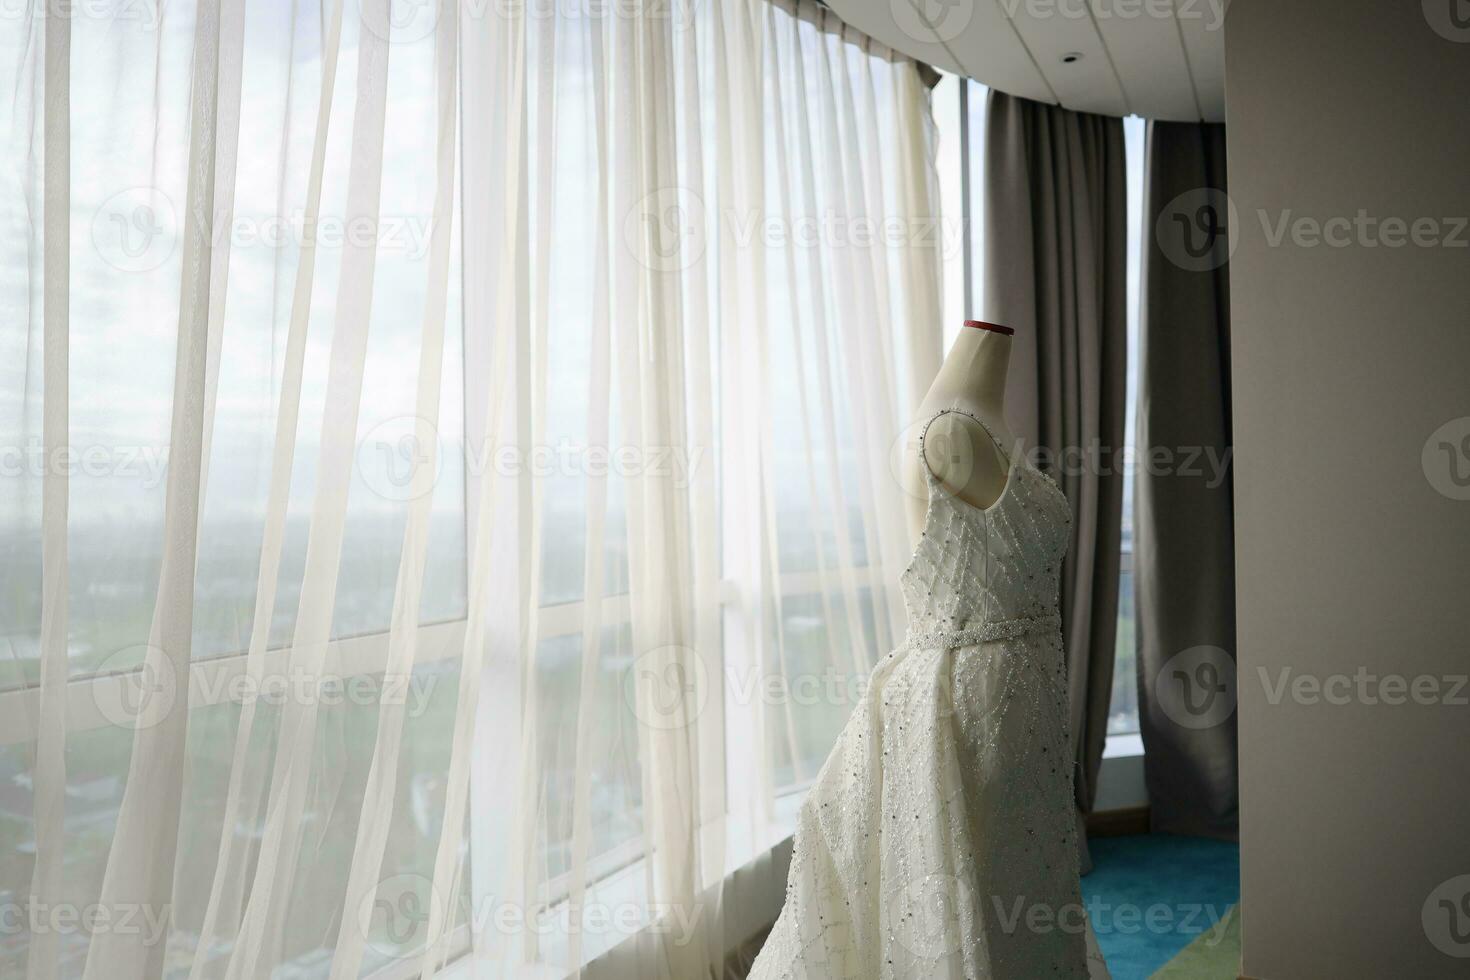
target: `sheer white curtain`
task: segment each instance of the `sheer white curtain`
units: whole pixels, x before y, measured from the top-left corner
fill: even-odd
[[[597,959],[599,975],[687,978],[708,970],[752,923],[728,875],[774,843],[876,660],[903,627],[895,580],[907,553],[897,469],[909,406],[938,362],[939,240],[927,88],[918,67],[851,33],[816,5],[734,0],[649,4],[196,3],[22,7],[0,34],[0,70],[14,87],[0,114],[7,178],[0,186],[3,561],[0,568],[0,970],[33,977],[560,976]]]

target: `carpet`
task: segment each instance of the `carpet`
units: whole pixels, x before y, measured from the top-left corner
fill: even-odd
[[[1234,980],[1238,976],[1239,956],[1239,846],[1233,842],[1166,835],[1142,835],[1089,840],[1095,870],[1082,879],[1082,892],[1102,951],[1115,980]]]

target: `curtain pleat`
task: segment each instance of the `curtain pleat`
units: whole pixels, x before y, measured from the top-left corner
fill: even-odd
[[[69,574],[67,528],[68,512],[68,481],[66,472],[48,468],[42,475],[40,660],[37,732],[33,785],[36,855],[28,894],[32,903],[48,907],[60,900],[65,841],[67,632]],[[70,171],[70,21],[64,18],[47,16],[43,26],[43,163],[52,177],[43,178],[42,187],[43,446],[49,459],[68,443],[69,397],[69,293],[70,205],[69,180],[55,178]],[[51,980],[59,976],[58,938],[54,933],[34,936],[28,951],[27,976],[32,980]],[[34,18],[27,25],[29,35],[35,36]]]
[[[177,852],[188,729],[192,627],[203,472],[203,441],[215,406],[205,399],[215,208],[216,125],[220,75],[220,3],[205,1],[196,10],[190,127],[182,233],[181,277],[163,528],[163,552],[151,628],[142,666],[144,681],[172,693],[152,701],[137,717],[124,791],[97,903],[103,909],[164,909],[170,905]],[[166,947],[114,929],[98,932],[86,950],[85,980],[119,975],[150,977],[162,975]]]
[[[414,444],[423,446],[425,455],[412,473],[409,514],[405,528],[388,641],[387,677],[409,681],[415,664],[423,586],[433,505],[430,480],[437,469],[446,310],[449,280],[450,241],[455,193],[458,26],[458,10],[453,3],[441,2],[435,30],[435,91],[437,114],[434,198],[416,395]],[[395,806],[406,702],[386,699],[379,708],[374,751],[363,796],[340,922],[351,923],[371,901],[381,874],[385,848]],[[366,929],[341,929],[332,960],[330,980],[351,980],[359,976],[366,944]]]
[[[1152,826],[1162,832],[1232,838],[1238,833],[1237,746],[1235,704],[1235,616],[1229,305],[1225,133],[1222,125],[1151,122],[1148,128],[1138,442],[1140,457],[1198,461],[1177,469],[1142,467],[1137,475],[1135,548],[1140,726],[1145,748],[1145,772]]]
[[[1015,328],[1006,402],[1007,419],[1042,468],[1056,479],[1072,506],[1072,538],[1061,577],[1062,629],[1068,652],[1072,736],[1076,760],[1076,791],[1080,815],[1089,812],[1095,797],[1110,700],[1117,617],[1123,472],[1114,462],[1123,445],[1126,377],[1126,261],[1125,156],[1121,121],[1040,104],[990,91],[985,139],[985,319]],[[1082,868],[1090,867],[1083,834]]]
[[[265,660],[277,595],[301,405],[308,319],[316,265],[316,242],[309,238],[303,242],[294,280],[279,386],[268,491],[246,664],[247,678],[254,689],[262,684],[266,669]],[[246,868],[252,857],[236,834],[220,834],[219,850],[190,971],[190,980],[213,975],[208,957],[217,940],[237,934],[244,912]],[[320,215],[323,178],[327,153],[327,135],[341,39],[342,5],[338,2],[324,8],[320,99],[314,128],[303,220],[308,227],[316,224]],[[234,737],[221,826],[234,826],[256,811],[265,793],[265,767],[252,764],[251,751],[258,700],[250,699],[243,702]]]
[[[348,237],[344,243],[321,434],[318,472],[300,597],[291,647],[291,666],[311,678],[327,674],[328,644],[341,562],[346,510],[361,398],[377,251],[375,244]],[[313,748],[320,700],[309,697],[284,702],[278,744],[291,750],[276,752],[271,778],[265,826],[238,937],[225,977],[238,980],[257,976],[278,960],[305,828],[298,816],[306,808],[313,772]],[[389,50],[388,39],[369,29],[359,33],[357,92],[346,208],[346,220],[376,228],[379,215]],[[365,0],[362,17],[388,23],[388,0]]]

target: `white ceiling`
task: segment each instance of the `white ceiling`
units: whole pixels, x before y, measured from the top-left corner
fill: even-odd
[[[843,20],[887,45],[944,70],[967,75],[987,85],[1015,95],[1084,111],[1182,121],[1224,121],[1224,12],[1229,0],[824,0]]]

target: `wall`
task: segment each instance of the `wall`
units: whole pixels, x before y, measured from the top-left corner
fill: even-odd
[[[1231,267],[1236,458],[1244,974],[1265,980],[1470,977],[1470,930],[1469,879],[1470,827],[1470,690],[1456,686],[1470,668],[1470,499],[1459,483],[1470,471],[1470,214],[1470,30],[1453,26],[1454,0],[1386,3],[1367,0],[1234,0],[1226,24],[1229,180],[1239,224]],[[1395,226],[1348,230],[1346,247],[1312,242],[1310,219],[1359,216],[1421,219],[1421,243],[1389,247]],[[1373,703],[1398,694],[1387,674],[1418,682],[1425,704]],[[1277,245],[1262,227],[1263,214],[1272,234],[1285,214],[1288,232]],[[1275,691],[1286,669],[1307,687]],[[1310,693],[1314,678],[1331,684],[1332,699]],[[1386,680],[1356,680],[1359,668]]]

